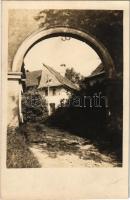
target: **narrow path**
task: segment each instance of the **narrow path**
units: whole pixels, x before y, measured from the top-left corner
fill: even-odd
[[[71,135],[70,133],[58,130],[59,129],[54,129],[46,127],[46,133],[44,133],[43,141],[37,142],[32,142],[30,146],[30,149],[38,160],[42,167],[116,167],[117,165],[116,161],[109,155],[105,155],[99,152],[97,148],[92,144],[90,144],[90,141],[74,135]]]

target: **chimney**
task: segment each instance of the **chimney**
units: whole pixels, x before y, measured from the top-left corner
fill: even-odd
[[[65,76],[66,68],[66,64],[61,64],[60,67],[60,72],[62,76]]]

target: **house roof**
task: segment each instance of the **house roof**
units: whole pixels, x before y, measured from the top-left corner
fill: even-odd
[[[30,72],[26,72],[26,85],[27,87],[32,86],[37,86],[39,90],[39,88],[49,87],[47,86],[49,85],[50,87],[57,86],[68,86],[66,87],[76,90],[80,89],[77,87],[79,86],[77,86],[65,77],[63,77],[60,73],[56,71],[51,67],[47,65],[45,65],[44,63],[43,68],[44,69]]]
[[[86,79],[91,79],[104,75],[105,73],[104,67],[102,63],[100,63],[96,69],[92,72],[90,76],[86,77]]]
[[[38,88],[47,87],[49,83],[49,86],[56,86],[61,85],[68,86],[66,87],[76,90],[80,89],[77,87],[79,86],[77,86],[68,79],[65,77],[64,77],[58,72],[51,67],[47,65],[43,64],[44,71],[43,69],[42,74],[39,86],[38,87]],[[47,70],[47,72],[51,73],[49,75],[48,73],[48,77],[46,76],[45,76],[44,72]],[[46,78],[49,80],[46,80],[46,84],[45,81]]]
[[[43,69],[41,73],[41,77],[38,88],[41,88],[50,86],[50,87],[54,86],[58,86],[62,85],[57,79],[55,75],[51,72],[47,69],[49,68],[43,67]]]
[[[32,86],[38,86],[39,84],[40,79],[42,70],[36,70],[38,71],[26,72],[26,81],[25,82],[27,87]]]
[[[102,72],[105,72],[104,68],[103,63],[100,63],[97,67],[91,74],[93,76],[98,74]]]

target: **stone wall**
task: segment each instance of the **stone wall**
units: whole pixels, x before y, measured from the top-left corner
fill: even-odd
[[[61,11],[49,10],[45,10],[46,16],[46,22],[44,19],[44,15],[42,12],[39,16],[38,14],[40,10],[19,9],[15,10],[14,9],[9,11],[9,36],[8,42],[9,40],[9,56],[8,54],[9,66],[8,68],[10,72],[14,56],[19,46],[24,40],[28,36],[39,28],[40,25],[43,28],[48,28],[56,26],[64,26],[81,29],[82,30],[93,35],[101,42],[103,43],[108,50],[110,54],[113,59],[117,73],[122,78],[123,66],[123,11],[103,11],[99,10],[98,13],[96,10],[92,11],[88,10],[89,11],[83,10],[71,10],[67,11],[65,10]],[[36,16],[41,17],[36,21],[34,18]]]
[[[12,71],[11,70],[13,59],[17,50],[22,42],[24,41],[27,36],[28,36],[36,30],[38,29],[38,23],[34,20],[34,16],[40,11],[37,10],[9,10],[9,16],[8,39],[8,71]]]

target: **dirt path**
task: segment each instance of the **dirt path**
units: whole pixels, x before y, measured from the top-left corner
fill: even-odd
[[[80,137],[73,135],[71,135],[67,132],[62,131],[55,129],[53,129],[46,127],[46,134],[44,134],[43,141],[39,143],[31,143],[30,149],[38,160],[42,167],[116,167],[117,165],[116,161],[109,155],[105,155],[99,152],[97,148],[92,144],[89,143],[91,142]]]

